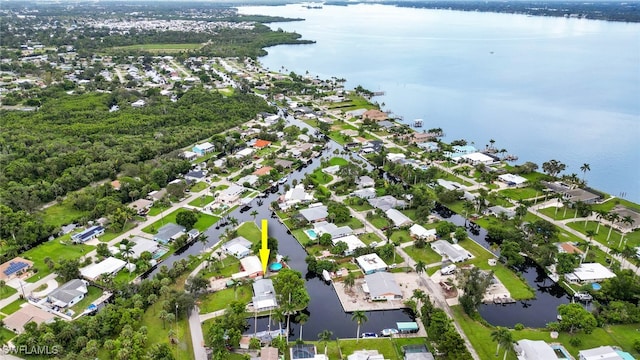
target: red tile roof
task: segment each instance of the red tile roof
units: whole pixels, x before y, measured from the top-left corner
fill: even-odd
[[[261,176],[269,174],[270,172],[273,168],[268,166],[264,166],[266,167],[263,167],[254,171],[253,174],[254,175]]]
[[[263,148],[268,146],[272,143],[269,141],[260,139],[255,142],[254,147],[259,148]]]

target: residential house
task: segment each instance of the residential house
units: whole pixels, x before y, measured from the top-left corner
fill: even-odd
[[[381,128],[383,128],[388,131],[397,126],[399,125],[397,123],[386,120],[382,120],[384,121],[379,121],[378,124]]]
[[[38,325],[52,322],[56,319],[55,315],[36,306],[28,303],[17,311],[3,319],[4,326],[8,329],[18,334],[24,333],[24,326],[31,321]]]
[[[0,280],[6,281],[19,276],[26,272],[33,266],[33,262],[20,257],[16,257],[0,265]]]
[[[368,199],[369,204],[375,208],[378,208],[385,212],[392,208],[402,208],[406,207],[406,203],[404,200],[400,200],[390,195],[387,195],[379,197],[373,198]]]
[[[147,198],[153,202],[161,200],[167,195],[167,191],[166,188],[164,188],[157,191],[153,191],[148,194]]]
[[[583,251],[570,242],[564,242],[560,243],[556,243],[555,245],[557,246],[558,250],[559,253],[563,253],[576,254],[580,255],[583,254]]]
[[[352,110],[345,112],[345,115],[350,118],[359,118],[363,116],[363,114],[368,110],[366,109],[355,109],[357,110]]]
[[[102,275],[114,275],[116,274],[125,267],[126,263],[125,261],[112,257],[108,257],[99,263],[95,263],[88,266],[80,269],[81,275],[86,279],[90,281],[94,281]]]
[[[508,173],[506,174],[502,174],[498,176],[498,179],[503,182],[510,186],[517,187],[521,186],[527,182],[528,180],[525,178],[518,175]]]
[[[139,199],[127,205],[130,208],[136,210],[137,214],[142,216],[147,214],[153,204],[153,202],[149,200],[145,199]]]
[[[158,242],[146,239],[139,236],[137,236],[130,240],[131,243],[135,243],[131,249],[132,251],[131,257],[134,259],[138,259],[143,252],[149,252],[152,256],[158,251],[160,247],[159,248]]]
[[[251,254],[251,250],[252,244],[249,240],[241,236],[239,236],[223,244],[221,248],[226,254],[231,255],[239,259],[241,259]]]
[[[377,272],[365,275],[365,281],[363,285],[363,289],[365,293],[369,294],[371,300],[377,301],[384,300],[382,301],[403,300],[403,294],[400,287],[396,282],[393,274],[385,271]]]
[[[332,165],[334,166],[329,166],[325,168],[322,169],[322,172],[329,174],[334,175],[339,171],[340,167],[339,165]]]
[[[418,224],[414,224],[409,228],[410,236],[415,239],[423,239],[427,241],[432,241],[436,239],[436,230],[434,229],[427,229],[422,226]]]
[[[347,244],[347,248],[344,252],[344,256],[348,256],[352,255],[354,251],[358,248],[363,248],[367,246],[367,245],[354,235],[349,235],[345,236],[336,238],[332,238],[332,243],[335,247],[339,242],[343,242]]]
[[[192,151],[185,151],[182,153],[182,157],[187,160],[189,161],[193,160],[198,157],[198,154]]]
[[[272,280],[263,278],[253,282],[253,291],[254,295],[252,299],[254,309],[258,312],[274,309],[278,307],[275,291]]]
[[[258,176],[262,176],[269,175],[270,173],[273,168],[269,166],[264,166],[260,168],[255,170],[252,174]]]
[[[347,356],[347,360],[385,360],[384,356],[379,353],[378,350],[369,350],[363,349],[365,350],[357,350],[352,353],[352,354]]]
[[[328,215],[328,211],[325,205],[319,206],[310,206],[309,208],[300,210],[300,214],[307,222],[313,223],[327,220]]]
[[[242,177],[236,181],[236,185],[243,186],[247,185],[251,187],[255,186],[259,179],[258,175],[251,174]]]
[[[290,347],[290,360],[328,360],[328,357],[325,355],[317,353],[315,345],[311,344],[297,344]]]
[[[72,242],[78,244],[84,243],[90,240],[98,237],[104,234],[105,228],[101,226],[93,226],[91,227],[71,236]]]
[[[282,210],[285,210],[289,208],[298,204],[312,202],[315,198],[313,193],[305,191],[304,184],[301,183],[291,188],[283,195],[279,197],[279,205]]]
[[[492,164],[497,161],[495,158],[480,152],[473,152],[475,153],[465,154],[457,158],[458,162],[464,161],[469,163],[473,165],[483,164],[488,165]]]
[[[368,188],[373,187],[375,186],[375,182],[371,177],[364,175],[366,176],[360,176],[357,181],[357,184],[358,188],[362,189],[363,188]]]
[[[396,209],[391,208],[387,210],[386,209],[385,213],[387,217],[391,220],[394,226],[399,227],[406,226],[412,224],[413,222],[411,219]]]
[[[364,188],[355,191],[350,195],[358,197],[362,199],[371,199],[375,198],[377,194],[376,193],[374,188]]]
[[[110,183],[111,185],[115,191],[119,191],[121,188],[121,184],[119,180],[114,180]]]
[[[504,208],[504,207],[498,205],[496,206],[492,206],[487,209],[487,213],[491,214],[497,217],[506,216],[507,219],[512,219],[514,218],[516,214],[514,210]]]
[[[237,152],[234,156],[239,159],[250,156],[255,152],[255,149],[251,148],[246,148]]]
[[[583,284],[588,283],[599,282],[611,278],[616,277],[615,273],[599,263],[583,263],[572,272],[564,275],[565,279],[570,282]]]
[[[193,152],[200,156],[204,155],[211,152],[215,150],[215,146],[212,144],[208,142],[203,142],[205,143],[195,145],[192,149],[192,153]]]
[[[278,349],[273,347],[262,347],[260,350],[260,355],[259,360],[280,360],[279,356]]]
[[[368,120],[375,121],[375,122],[388,120],[389,118],[387,114],[379,110],[375,109],[372,109],[365,111],[362,115],[363,120]]]
[[[417,143],[417,145],[419,148],[428,152],[433,152],[438,150],[440,148],[439,147],[438,143],[434,142],[420,142],[422,143]]]
[[[185,180],[189,181],[198,182],[204,180],[207,174],[205,170],[200,170],[198,171],[190,171],[184,175]]]
[[[437,184],[441,186],[447,190],[453,191],[454,190],[458,190],[466,188],[465,186],[456,182],[451,181],[443,179],[438,179],[436,180]]]
[[[187,232],[187,236],[189,240],[192,240],[197,239],[200,235],[200,231],[197,229],[193,228]]]
[[[228,188],[221,191],[218,195],[216,201],[227,205],[238,201],[242,193],[246,192],[246,188],[233,184]]]
[[[270,146],[271,142],[266,140],[259,139],[252,145],[256,148],[260,149],[265,148]]]
[[[432,353],[430,353],[426,346],[421,344],[417,344],[413,345],[408,345],[402,346],[403,360],[435,360],[435,359]]]
[[[240,259],[240,263],[241,265],[242,271],[238,273],[232,275],[232,279],[249,278],[255,278],[264,274],[262,269],[262,265],[261,260],[256,256],[252,255]]]
[[[314,229],[318,237],[323,235],[323,234],[327,233],[331,235],[332,239],[336,239],[338,238],[347,236],[352,234],[353,230],[348,226],[341,226],[339,227],[333,223],[329,223],[325,221],[322,221],[314,223]]]
[[[422,133],[414,132],[409,135],[409,142],[415,144],[431,142],[433,140],[437,138],[437,135],[432,133]]]
[[[455,263],[464,261],[471,258],[472,256],[469,252],[457,244],[452,244],[444,240],[438,240],[430,244],[431,248],[437,253],[443,257]]]
[[[132,107],[137,108],[145,107],[146,103],[143,99],[139,99],[131,104]]]
[[[78,279],[74,279],[65,283],[52,291],[47,297],[47,301],[53,305],[63,309],[74,305],[84,298],[84,297],[88,292],[88,284],[86,281]]]
[[[293,163],[292,161],[282,159],[278,159],[274,162],[274,166],[278,167],[279,166],[283,168],[284,169],[288,169],[292,167]]]
[[[516,342],[514,349],[519,360],[541,360],[558,359],[552,347],[544,341],[540,340],[533,340],[523,339]]]
[[[172,223],[168,223],[160,228],[157,233],[154,237],[153,240],[163,244],[166,244],[176,239],[185,234],[186,228],[182,226]]]
[[[602,346],[590,349],[582,350],[578,352],[579,357],[577,358],[580,360],[622,360],[633,359],[634,357],[628,353],[621,350],[616,349],[610,346]]]
[[[356,258],[356,262],[365,274],[372,274],[376,272],[385,271],[387,270],[387,265],[377,254],[373,253],[371,254],[363,255]]]

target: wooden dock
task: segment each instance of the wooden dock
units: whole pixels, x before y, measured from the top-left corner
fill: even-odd
[[[493,303],[495,304],[502,305],[514,303],[517,301],[512,298],[508,297],[497,297],[493,299]]]

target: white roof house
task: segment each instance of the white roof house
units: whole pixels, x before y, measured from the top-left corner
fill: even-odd
[[[350,235],[342,237],[336,238],[331,239],[334,246],[339,242],[343,242],[347,244],[347,250],[344,251],[344,255],[347,256],[351,255],[357,248],[362,248],[366,247],[366,244],[365,244],[358,238],[354,235]]]
[[[191,160],[195,159],[198,155],[197,153],[190,151],[184,151],[182,154],[183,157],[187,160]]]
[[[330,234],[333,240],[334,239],[338,238],[350,235],[354,232],[349,226],[341,226],[339,227],[335,224],[324,221],[314,223],[314,229],[317,235],[320,236],[326,233]]]
[[[254,309],[257,311],[262,311],[276,308],[278,306],[276,298],[275,290],[271,279],[258,279],[253,284],[253,289],[254,295],[252,299]]]
[[[328,174],[334,175],[335,174],[339,171],[340,167],[339,165],[334,165],[322,169],[322,171]]]
[[[362,188],[364,189],[360,189],[353,192],[352,195],[363,199],[371,199],[376,197],[376,194],[375,189],[371,188]]]
[[[88,292],[86,281],[78,279],[73,279],[62,285],[51,292],[48,296],[48,302],[59,307],[64,308],[75,304],[84,298],[84,297]]]
[[[410,236],[417,238],[432,240],[435,240],[436,236],[436,230],[434,229],[427,229],[422,226],[418,224],[414,224],[409,228]]]
[[[130,241],[136,244],[131,249],[133,252],[132,257],[136,259],[140,257],[143,252],[147,251],[152,254],[156,252],[160,248],[157,242],[140,237],[136,236]]]
[[[249,186],[253,186],[258,182],[259,178],[257,175],[250,174],[243,177],[242,177],[236,181],[236,185],[237,184],[241,186],[245,186],[243,185],[248,182]]]
[[[239,236],[223,244],[222,247],[223,251],[228,254],[234,256],[239,259],[243,258],[250,255],[251,251],[252,243],[244,237]]]
[[[491,164],[495,162],[495,159],[489,156],[479,152],[475,152],[470,154],[463,155],[458,159],[463,159],[469,162],[474,165],[481,164],[487,164],[485,165]]]
[[[223,203],[229,204],[234,202],[238,200],[241,194],[245,192],[247,188],[234,184],[228,188],[221,191],[218,196],[217,200]]]
[[[358,188],[365,188],[374,187],[375,185],[375,181],[371,177],[364,175],[366,176],[361,176],[359,177],[357,182],[358,184]]]
[[[256,256],[249,256],[244,258],[240,259],[241,266],[245,277],[250,277],[252,278],[258,276],[263,275],[262,266],[260,259]]]
[[[518,360],[547,360],[557,358],[552,347],[544,341],[540,340],[532,340],[524,339],[516,342],[515,349],[517,356]]]
[[[236,158],[240,158],[252,155],[255,151],[253,148],[245,148],[245,149],[238,151],[235,155]]]
[[[399,227],[411,224],[414,222],[408,217],[399,211],[395,209],[391,208],[391,209],[386,210],[385,215],[392,221],[394,225],[395,226]]]
[[[373,253],[357,257],[356,260],[357,264],[358,264],[365,274],[370,274],[381,271],[385,271],[387,269],[387,265],[377,254]]]
[[[290,188],[285,194],[280,197],[280,208],[284,210],[290,207],[300,203],[307,203],[313,201],[315,198],[313,194],[306,191],[303,184],[299,184],[294,187]]]
[[[512,186],[518,186],[523,184],[527,182],[527,179],[518,175],[510,174],[503,174],[498,176],[498,179],[503,182]]]
[[[470,253],[459,245],[457,244],[452,244],[447,241],[443,240],[437,240],[431,244],[431,248],[443,257],[448,259],[453,262],[461,262],[466,260],[472,257]]]
[[[398,300],[403,298],[403,294],[399,286],[396,282],[393,274],[386,272],[376,272],[376,273],[365,275],[365,283],[363,287],[364,292],[369,294],[372,300]]]
[[[571,282],[587,283],[598,282],[607,279],[611,278],[616,277],[615,273],[599,263],[583,263],[571,273],[565,275],[565,279]]]
[[[624,358],[614,349],[610,346],[599,346],[601,347],[591,349],[583,350],[579,351],[579,360],[624,360]]]
[[[80,270],[81,275],[85,278],[91,281],[95,281],[100,275],[105,274],[115,274],[125,267],[126,263],[125,261],[112,257],[109,257],[98,263],[93,264],[81,269]]]

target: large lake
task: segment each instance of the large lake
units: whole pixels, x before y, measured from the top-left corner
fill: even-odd
[[[519,156],[519,162],[532,161],[539,165],[552,158],[569,165],[565,173],[583,175],[579,168],[587,162],[592,170],[585,175],[590,186],[640,203],[640,24],[503,14],[405,8],[382,5],[326,6],[312,10],[296,4],[286,6],[240,7],[239,13],[274,15],[302,18],[306,21],[270,24],[272,28],[298,32],[306,39],[318,42],[311,45],[285,45],[268,48],[269,55],[259,59],[263,65],[272,70],[318,75],[322,78],[346,78],[348,89],[360,85],[374,91],[385,91],[386,95],[375,98],[385,109],[403,117],[407,124],[418,118],[424,119],[425,129],[442,127],[448,141],[463,138],[482,149],[493,138],[497,148]]]

